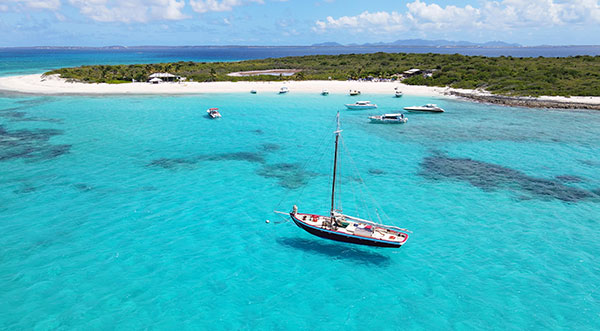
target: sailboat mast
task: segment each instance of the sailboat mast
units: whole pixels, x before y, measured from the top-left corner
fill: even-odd
[[[338,110],[337,117],[337,129],[335,132],[336,136],[335,141],[335,150],[334,157],[333,176],[332,186],[331,205],[331,215],[333,215],[335,208],[335,191],[336,175],[337,165],[338,147],[338,143],[341,130],[340,129],[339,111]]]

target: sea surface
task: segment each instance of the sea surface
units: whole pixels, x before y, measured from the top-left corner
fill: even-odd
[[[47,96],[0,94],[0,330],[110,329],[315,330],[479,329],[592,330],[600,329],[600,112],[512,108],[406,95],[395,99],[392,93],[359,96],[302,94],[292,90],[289,94],[210,94],[179,96]],[[407,243],[400,249],[372,248],[328,241],[309,235],[272,210],[288,211],[297,203],[300,212],[328,213],[335,116],[340,110],[342,127],[341,169],[338,204],[347,213],[381,220],[413,231]],[[447,111],[442,114],[407,114],[407,125],[369,124],[368,114],[400,111],[403,106],[437,103]],[[379,104],[377,111],[347,111],[342,105],[361,99]],[[39,70],[22,58],[23,66],[0,66],[4,72]],[[208,107],[219,107],[224,118],[212,121],[205,116]],[[59,66],[98,61],[92,57],[55,63]]]

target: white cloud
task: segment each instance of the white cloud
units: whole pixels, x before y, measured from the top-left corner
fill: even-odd
[[[60,0],[9,0],[9,2],[13,2],[21,4],[29,8],[36,9],[40,9],[55,10],[59,8],[61,4]],[[4,6],[8,11],[8,8],[5,4]]]
[[[356,31],[368,31],[376,33],[413,29],[426,31],[431,30],[444,30],[481,29],[496,30],[526,27],[545,27],[570,24],[600,23],[600,6],[598,0],[572,0],[568,1],[554,0],[504,0],[500,1],[484,0],[479,8],[468,5],[461,7],[450,5],[443,7],[435,3],[428,3],[418,0],[406,4],[408,10],[404,13],[392,12],[384,12],[370,13],[366,11],[356,16],[344,16],[336,19],[330,16],[323,20],[316,20],[314,30],[321,31],[344,28]]]
[[[69,0],[70,4],[78,8],[83,15],[87,16],[96,21],[105,22],[122,22],[126,23],[139,22],[146,22],[152,20],[180,20],[188,17],[181,12],[186,2],[183,0],[88,0]]]
[[[405,28],[404,24],[405,18],[403,15],[396,12],[389,13],[384,11],[372,13],[366,11],[356,16],[345,16],[335,19],[329,15],[325,21],[316,21],[316,30],[334,29],[343,28],[348,28],[359,31],[378,31],[385,30],[385,32],[401,30]]]
[[[232,11],[233,7],[240,6],[247,2],[254,2],[262,4],[265,2],[262,0],[190,0],[190,5],[194,11],[200,13],[213,12],[217,12]]]

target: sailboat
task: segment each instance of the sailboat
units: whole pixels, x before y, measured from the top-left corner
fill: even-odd
[[[338,157],[338,145],[341,133],[339,117],[339,111],[337,117],[337,129],[335,132],[335,146],[333,170],[333,179],[331,193],[331,202],[330,215],[326,216],[308,213],[302,213],[298,212],[298,208],[295,204],[289,214],[293,222],[299,227],[311,234],[322,238],[349,243],[372,246],[400,248],[407,240],[409,231],[395,226],[381,224],[371,221],[344,214],[341,210],[336,210],[335,205],[336,177]]]

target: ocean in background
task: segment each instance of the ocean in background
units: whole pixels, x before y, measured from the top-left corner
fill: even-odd
[[[378,113],[398,111],[404,106],[435,102],[448,111],[442,114],[409,114],[406,125],[376,125],[368,122],[369,111],[346,111],[342,105],[359,99],[344,95],[303,94],[292,91],[288,94],[212,94],[177,96],[44,96],[0,94],[0,329],[216,329],[311,329],[326,330],[401,329],[550,329],[595,330],[600,329],[600,112],[512,108],[425,97],[366,94],[359,97],[379,104]],[[298,205],[301,212],[328,213],[335,112],[341,111],[343,136],[340,197],[346,213],[368,216],[361,207],[375,196],[380,214],[396,225],[414,231],[406,245],[399,249],[378,249],[328,241],[311,236],[271,211]],[[98,62],[152,61],[159,58],[92,54],[43,58],[38,55],[4,59],[0,72],[41,72],[43,68]],[[220,107],[224,118],[210,121],[204,114],[208,107]]]
[[[561,57],[583,55],[600,55],[600,46],[548,46],[526,47],[466,47],[386,46],[297,46],[275,47],[223,46],[200,46],[198,47],[151,47],[120,49],[82,49],[0,48],[0,76],[40,73],[63,67],[104,64],[105,65],[151,63],[186,61],[211,62],[220,61],[234,61],[274,57],[297,56],[321,54],[331,55],[357,53],[393,52],[416,53],[429,53],[475,55],[486,56],[543,57]]]

